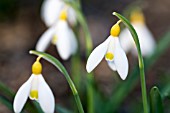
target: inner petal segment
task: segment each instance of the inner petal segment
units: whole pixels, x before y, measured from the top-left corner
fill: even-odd
[[[31,90],[30,93],[30,98],[33,100],[38,100],[38,90]]]
[[[54,35],[54,36],[51,41],[52,44],[56,45],[57,39],[58,39],[57,35]]]
[[[114,58],[114,54],[110,52],[107,52],[105,56],[106,60],[112,61]]]

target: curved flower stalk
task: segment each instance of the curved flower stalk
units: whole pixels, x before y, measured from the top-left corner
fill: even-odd
[[[74,33],[70,27],[69,26],[67,22],[68,17],[69,17],[68,13],[68,9],[67,7],[63,9],[60,14],[60,17],[57,23],[55,24],[50,28],[42,35],[37,43],[36,48],[37,51],[41,51],[44,52],[47,48],[50,43],[52,43],[56,46],[60,56],[62,59],[67,60],[70,56],[76,52],[77,48],[77,42],[76,37]]]
[[[128,72],[128,61],[126,55],[121,46],[119,41],[119,37],[118,36],[120,32],[120,28],[119,23],[122,21],[118,21],[115,25],[113,25],[110,32],[110,36],[101,44],[94,49],[90,55],[87,61],[86,68],[88,73],[89,72],[90,72],[100,63],[104,56],[105,56],[105,60],[106,60],[109,66],[113,71],[117,71],[121,78],[124,80],[126,79]]]
[[[141,11],[137,10],[136,10],[131,13],[130,18],[132,25],[136,31],[138,35],[140,44],[141,45],[141,49],[142,55],[146,57],[152,55],[152,53],[153,53],[156,46],[156,44],[153,36],[147,27],[145,23],[145,19],[144,16]],[[126,53],[131,52],[136,56],[138,55],[137,52],[137,50],[134,43],[135,43],[132,36],[131,35],[128,29],[126,27],[120,34],[120,41],[122,45],[122,47],[125,51]]]
[[[29,79],[21,86],[15,96],[13,105],[14,111],[16,113],[20,113],[23,108],[25,103],[26,103],[28,97],[32,100],[36,100],[40,105],[43,111],[43,112],[48,113],[54,113],[55,105],[54,95],[53,94],[50,88],[46,82],[45,81],[41,73],[42,71],[42,66],[40,62],[39,61],[41,57],[38,57],[34,64],[32,66],[32,73],[33,73]]]
[[[139,68],[140,70],[141,86],[142,92],[142,97],[143,103],[144,113],[148,113],[148,109],[147,94],[146,86],[145,77],[144,64],[142,55],[139,41],[138,36],[135,30],[128,20],[126,18],[119,14],[115,12],[113,12],[113,16],[114,15],[120,19],[129,30],[133,38],[136,45],[136,46],[138,53]]]
[[[47,26],[49,27],[53,25],[59,20],[60,14],[60,13],[64,7],[68,7],[68,21],[71,25],[75,25],[77,22],[76,12],[74,10],[71,6],[66,4],[63,0],[44,0],[43,5],[42,3],[41,14],[42,19],[46,25]]]

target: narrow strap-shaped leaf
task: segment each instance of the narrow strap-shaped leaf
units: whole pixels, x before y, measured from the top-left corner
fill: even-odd
[[[0,82],[0,89],[1,93],[3,93],[6,97],[10,97],[10,98],[14,96],[14,93],[9,87],[4,84],[5,83]]]
[[[159,90],[155,85],[151,90],[150,93],[150,113],[164,113],[163,107],[162,100]]]
[[[58,105],[57,103],[56,108],[57,113],[73,113],[73,112],[67,109],[66,109],[60,105]]]
[[[38,102],[36,101],[34,101],[32,102],[36,109],[37,109],[38,113],[43,113],[43,111],[40,106]]]
[[[8,109],[13,110],[12,103],[8,101],[8,100],[1,96],[0,97],[0,102],[5,105]]]

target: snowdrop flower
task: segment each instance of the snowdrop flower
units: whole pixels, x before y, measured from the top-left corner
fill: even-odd
[[[15,96],[13,105],[14,111],[16,113],[20,113],[23,108],[25,103],[26,103],[28,97],[32,100],[36,100],[40,105],[42,109],[45,113],[54,113],[55,103],[54,96],[50,88],[44,79],[41,73],[42,71],[42,66],[40,62],[39,63],[40,57],[38,57],[36,61],[32,66],[32,74],[30,78],[21,86]]]
[[[63,0],[44,0],[43,5],[42,3],[41,14],[42,19],[49,28],[51,26],[57,22],[60,16],[60,12],[61,12],[63,8],[67,6],[68,8],[68,21],[71,25],[75,25],[77,21],[76,13],[74,9],[70,6],[66,4]]]
[[[128,72],[128,61],[125,53],[121,47],[118,36],[120,32],[120,28],[119,23],[122,21],[118,21],[115,25],[113,25],[110,32],[110,36],[102,43],[93,50],[89,57],[87,61],[86,68],[87,72],[90,72],[100,63],[104,56],[105,56],[105,60],[106,60],[109,66],[113,71],[117,71],[121,78],[121,79],[125,80],[127,76]]]
[[[70,56],[76,52],[77,48],[77,41],[74,33],[70,27],[69,26],[67,22],[68,14],[68,8],[66,8],[61,11],[59,21],[54,25],[50,28],[42,35],[37,43],[36,48],[37,51],[41,51],[44,52],[47,48],[51,41],[54,45],[56,45],[58,51],[61,58],[65,60],[67,60]]]
[[[147,27],[145,23],[144,15],[139,11],[136,11],[132,12],[132,13],[130,17],[131,22],[136,31],[138,35],[139,40],[141,48],[142,55],[146,57],[151,55],[153,52],[155,48],[155,46],[156,44],[153,36]],[[138,56],[137,51],[135,44],[135,43],[130,33],[126,27],[120,34],[120,41],[122,45],[122,47],[125,51],[127,54],[130,50],[134,55]]]

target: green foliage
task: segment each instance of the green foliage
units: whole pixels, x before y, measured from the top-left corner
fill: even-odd
[[[164,113],[163,107],[162,100],[159,90],[155,85],[151,90],[150,93],[150,112],[153,113]]]

